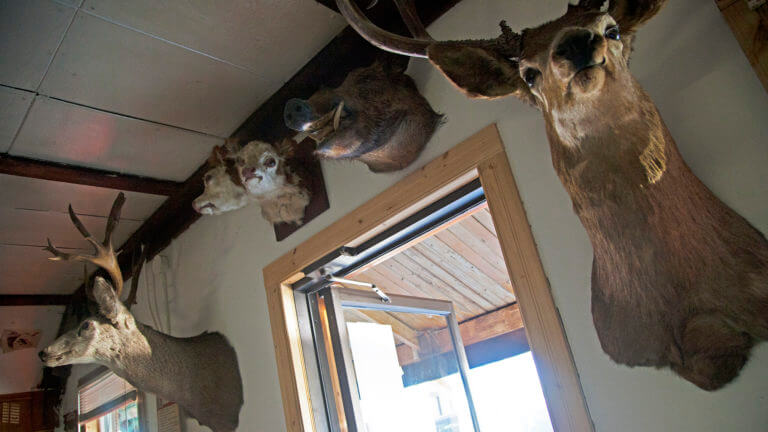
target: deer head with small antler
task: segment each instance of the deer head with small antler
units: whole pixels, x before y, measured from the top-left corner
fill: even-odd
[[[80,232],[97,250],[93,255],[64,253],[54,247],[50,241],[46,249],[53,254],[53,260],[85,261],[93,263],[106,271],[112,279],[114,287],[103,278],[96,277],[91,292],[99,312],[82,321],[77,328],[64,334],[39,353],[40,358],[47,367],[86,363],[96,363],[107,367],[140,390],[151,392],[167,400],[175,401],[201,424],[209,427],[216,432],[230,432],[236,430],[239,420],[239,412],[243,402],[242,386],[236,352],[221,333],[204,333],[196,337],[179,338],[161,333],[135,320],[129,309],[136,294],[140,267],[135,267],[132,277],[132,289],[126,304],[119,301],[124,279],[112,244],[111,236],[118,222],[125,197],[121,192],[114,203],[108,220],[104,242],[99,242],[92,237],[70,206],[69,213],[73,223]],[[142,255],[139,264],[146,258]]]
[[[616,0],[605,7],[604,0],[584,0],[569,6],[566,14],[551,22],[516,33],[502,21],[500,37],[486,40],[435,41],[427,33],[414,10],[412,0],[395,0],[409,28],[418,38],[407,38],[382,30],[369,22],[353,0],[336,0],[339,9],[353,28],[375,45],[392,52],[428,59],[446,77],[469,97],[493,99],[513,95],[539,109],[543,114],[554,167],[572,200],[575,211],[589,235],[594,251],[592,274],[592,316],[603,350],[616,362],[632,366],[671,367],[677,374],[706,390],[716,390],[734,379],[746,362],[754,341],[768,338],[768,243],[763,235],[713,195],[690,170],[682,158],[655,105],[631,74],[628,64],[637,29],[661,10],[666,0]]]

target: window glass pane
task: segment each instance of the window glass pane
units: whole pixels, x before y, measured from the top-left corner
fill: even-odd
[[[439,334],[443,330],[447,333],[447,322],[444,317],[415,314],[364,311],[351,308],[344,308],[355,375],[357,380],[363,422],[369,432],[414,431],[469,432],[473,430],[466,394],[458,370],[458,363],[451,338],[442,341],[430,336]],[[410,333],[397,324],[404,318],[411,320],[426,320],[432,322],[431,330],[427,332]],[[389,317],[376,316],[383,313]]]
[[[470,383],[480,426],[483,432],[549,432],[553,431],[532,354],[528,352],[515,356],[474,368],[469,371]]]

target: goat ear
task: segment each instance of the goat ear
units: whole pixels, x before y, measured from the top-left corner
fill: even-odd
[[[223,145],[218,147],[221,147],[221,153],[222,159],[233,158],[236,153],[241,149],[240,140],[237,138],[231,138],[233,137],[227,139]]]
[[[470,97],[492,99],[513,95],[529,103],[534,104],[534,97],[520,76],[516,64],[491,51],[478,47],[463,45],[459,43],[442,43],[429,46],[427,53],[429,60],[457,87]]]
[[[103,277],[96,277],[92,290],[94,299],[98,305],[100,313],[114,324],[118,324],[120,315],[126,309],[119,300],[113,287]]]
[[[282,158],[289,159],[295,155],[296,146],[298,145],[296,141],[291,138],[284,138],[276,147],[276,151]]]

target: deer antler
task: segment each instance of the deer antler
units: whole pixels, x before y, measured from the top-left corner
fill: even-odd
[[[149,249],[146,245],[139,245],[139,249],[134,249],[134,253],[132,258],[133,264],[131,276],[131,287],[127,298],[124,304],[129,311],[136,302],[139,279],[144,263],[146,262]],[[140,248],[141,252],[138,252]]]
[[[428,48],[433,45],[455,43],[450,41],[434,41],[426,31],[423,24],[416,13],[412,0],[395,0],[398,9],[410,32],[414,34],[415,38],[404,37],[384,30],[370,22],[353,0],[336,0],[337,6],[339,10],[351,26],[363,37],[375,46],[387,51],[408,56],[426,58]],[[506,57],[518,57],[521,48],[520,44],[521,36],[502,23],[503,36],[497,39],[461,41],[463,45],[470,45],[493,50],[498,52]]]
[[[428,33],[425,28],[425,27],[417,13],[414,5],[413,0],[394,0],[397,8],[406,26],[412,35],[417,39],[427,40],[431,41],[434,40]]]
[[[118,296],[122,293],[123,281],[122,275],[113,246],[111,236],[119,221],[122,207],[125,201],[125,195],[121,192],[114,201],[107,223],[104,241],[100,243],[91,235],[76,215],[71,205],[68,208],[70,218],[73,224],[83,236],[95,249],[95,254],[91,255],[85,254],[73,254],[62,252],[53,245],[50,239],[47,239],[48,246],[43,249],[54,255],[49,260],[78,261],[90,262],[107,271],[113,282],[115,290]]]
[[[571,5],[573,6],[585,9],[592,10],[597,10],[601,9],[607,0],[581,0],[575,5]]]

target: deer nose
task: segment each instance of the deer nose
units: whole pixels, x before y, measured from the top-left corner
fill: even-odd
[[[38,353],[38,357],[39,357],[41,361],[45,361],[46,355],[44,351],[39,351]]]
[[[594,33],[585,29],[579,29],[573,30],[563,35],[555,50],[554,55],[554,59],[563,59],[571,63],[575,71],[578,71],[595,64],[593,57],[600,38]]]
[[[292,98],[286,104],[284,110],[284,122],[288,128],[298,131],[302,131],[317,118],[311,105],[307,101],[296,98]]]

